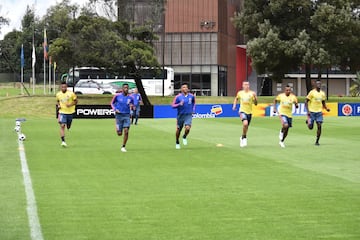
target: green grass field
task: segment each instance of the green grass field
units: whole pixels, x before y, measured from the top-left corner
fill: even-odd
[[[174,142],[175,119],[140,119],[139,125],[131,127],[126,153],[120,152],[122,138],[115,135],[114,120],[75,120],[66,140],[69,146],[66,150],[60,146],[59,128],[55,118],[40,118],[30,117],[22,126],[22,131],[26,134],[25,151],[34,190],[43,237],[47,240],[114,239],[148,240],[203,239],[219,240],[236,239],[355,239],[360,239],[360,170],[359,149],[360,121],[356,117],[325,117],[320,147],[314,146],[315,132],[307,130],[303,117],[294,118],[294,127],[290,130],[285,149],[278,147],[278,135],[280,124],[278,118],[254,118],[248,133],[248,148],[239,148],[239,139],[241,128],[240,120],[236,118],[208,119],[194,119],[193,128],[189,136],[189,144],[176,151]],[[26,200],[19,156],[17,136],[14,131],[15,117],[1,118],[0,151],[0,239],[30,239],[30,230],[26,209]],[[215,147],[220,142],[224,147]]]

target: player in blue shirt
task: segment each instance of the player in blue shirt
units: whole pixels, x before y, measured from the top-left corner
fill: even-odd
[[[133,124],[135,117],[135,125],[137,125],[138,120],[140,113],[140,105],[142,101],[142,99],[140,93],[138,93],[138,89],[136,88],[134,88],[134,92],[130,95],[133,97],[134,101],[134,110],[131,111],[131,124]]]
[[[176,142],[176,149],[180,149],[180,146],[179,139],[181,131],[185,124],[185,130],[184,134],[182,138],[183,142],[183,145],[187,145],[187,137],[190,131],[190,130],[192,123],[192,115],[195,111],[195,96],[189,92],[188,84],[184,83],[181,86],[181,92],[176,96],[175,97],[172,103],[172,107],[177,109],[177,119]]]
[[[116,129],[118,136],[122,136],[123,129],[124,131],[123,144],[121,149],[122,153],[127,151],[125,147],[128,139],[129,130],[130,126],[130,110],[133,109],[134,104],[134,100],[133,99],[128,93],[129,86],[126,83],[122,85],[122,92],[114,96],[111,102],[111,106],[114,111],[115,111]]]

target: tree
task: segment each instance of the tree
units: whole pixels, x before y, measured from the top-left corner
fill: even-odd
[[[248,53],[252,58],[254,67],[260,74],[265,73],[271,74],[275,80],[281,80],[286,72],[289,72],[301,66],[305,66],[306,76],[306,84],[308,92],[312,89],[310,75],[312,66],[317,67],[319,74],[325,66],[337,64],[341,64],[343,58],[349,60],[355,66],[359,59],[359,55],[353,55],[349,59],[349,51],[343,51],[348,48],[353,49],[358,49],[359,31],[355,32],[359,26],[358,8],[358,4],[354,4],[349,0],[327,1],[293,0],[264,1],[259,0],[245,1],[244,7],[241,12],[236,14],[232,20],[235,25],[249,40],[247,43]],[[334,26],[332,21],[327,19],[338,19],[337,24]],[[333,41],[327,41],[331,33],[331,38],[337,39]],[[327,10],[330,6],[334,6],[333,11]],[[338,39],[341,39],[343,44],[339,44]]]
[[[3,52],[4,47],[2,42],[4,41],[0,41],[0,69],[2,69],[2,71],[3,71],[9,67],[7,61],[6,63],[6,59],[4,62],[4,60],[6,56],[3,54],[7,54]],[[1,32],[2,25],[8,24],[8,20],[2,16],[0,14],[0,34]],[[1,6],[0,4],[0,11],[2,7]]]
[[[131,32],[134,39],[125,43],[127,43],[126,52],[124,60],[124,64],[129,71],[134,77],[136,85],[142,97],[143,103],[145,105],[151,105],[151,104],[145,92],[141,79],[142,68],[147,67],[154,68],[154,70],[160,67],[156,57],[154,49],[150,43],[154,39],[154,35],[151,27],[141,27],[139,28],[134,28],[132,32]]]
[[[156,58],[154,49],[152,44],[154,39],[158,39],[155,34],[159,29],[165,9],[166,0],[141,1],[127,0],[91,0],[91,4],[103,3],[106,8],[112,8],[115,4],[118,10],[117,15],[117,23],[115,23],[115,28],[118,36],[120,36],[121,40],[113,42],[111,40],[109,44],[113,46],[112,51],[112,63],[108,64],[108,68],[112,69],[115,72],[122,72],[127,71],[127,75],[133,75],[140,94],[142,95],[144,105],[149,105],[151,104],[147,97],[141,81],[141,74],[142,68],[147,67],[154,68],[154,70],[161,69]],[[141,17],[141,19],[135,16]]]
[[[100,8],[102,10],[100,10],[102,14],[98,14],[97,12],[97,15],[101,15],[106,17],[108,19],[114,20],[118,20],[118,15],[117,0],[89,0],[90,4],[89,6],[91,9],[95,9],[95,11]]]
[[[16,31],[12,31],[7,34],[4,38],[4,40],[0,41],[0,66],[1,72],[7,72],[18,73],[20,68],[20,55],[21,43],[19,46],[18,41],[18,39],[21,34],[20,32]]]
[[[11,72],[18,73],[20,70],[20,53],[21,45],[24,44],[24,51],[25,59],[24,74],[28,73],[32,71],[31,57],[33,40],[34,40],[34,45],[36,49],[41,48],[42,40],[42,32],[37,31],[39,28],[40,23],[38,19],[35,15],[33,9],[27,6],[27,8],[21,22],[22,28],[22,32],[14,30],[5,35],[4,39],[1,43],[3,58],[0,59],[1,70],[4,72]],[[36,71],[39,71],[41,69],[41,61],[38,61],[40,64],[36,64]]]
[[[119,22],[115,23],[118,36],[122,36],[121,40],[116,41],[112,54],[112,61],[110,63],[108,68],[118,73],[125,72],[128,74],[133,76],[137,87],[142,97],[144,105],[151,105],[150,101],[145,92],[141,79],[142,73],[142,69],[146,67],[153,68],[155,72],[160,67],[156,57],[154,49],[151,43],[155,37],[150,26],[135,27],[130,30],[129,24],[126,21],[121,23]]]
[[[142,26],[138,27],[133,27],[127,22],[113,22],[102,17],[97,17],[80,15],[78,18],[70,20],[66,27],[65,31],[61,33],[61,37],[59,37],[52,42],[49,53],[58,63],[68,67],[75,66],[95,66],[104,67],[109,71],[116,75],[133,75],[138,89],[143,99],[144,105],[151,105],[143,87],[141,79],[141,69],[145,67],[156,68],[160,68],[154,53],[154,49],[151,44],[156,37],[151,27]]]
[[[8,19],[7,19],[4,17],[0,15],[0,32],[1,34],[1,29],[2,25],[8,24],[9,23]],[[0,4],[0,11],[2,7]]]
[[[339,65],[344,70],[353,70],[351,71],[359,70],[360,62],[360,48],[358,47],[360,44],[360,23],[359,19],[360,9],[360,5],[359,0],[356,6],[350,1],[332,1],[332,5],[328,4],[320,4],[312,17],[311,22],[316,30],[317,37],[322,45],[324,45],[332,60],[331,62]]]

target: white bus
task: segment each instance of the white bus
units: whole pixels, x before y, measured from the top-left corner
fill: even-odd
[[[75,84],[81,79],[87,79],[95,81],[101,83],[109,83],[116,84],[120,88],[124,83],[128,83],[130,90],[137,87],[136,86],[134,79],[130,77],[126,76],[113,76],[107,73],[104,68],[92,67],[74,67],[75,73],[74,75],[72,67],[67,74],[63,74],[62,81],[66,81],[69,86],[73,86]],[[150,68],[144,68],[142,71],[142,82],[145,91],[148,96],[170,96],[174,95],[174,69],[165,66],[164,70],[156,71]]]

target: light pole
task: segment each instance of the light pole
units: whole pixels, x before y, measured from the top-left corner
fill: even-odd
[[[162,97],[164,97],[165,87],[164,85],[165,81],[165,38],[166,34],[165,29],[165,8],[163,5],[162,10]]]
[[[328,101],[329,95],[329,66],[327,66],[326,73],[327,73],[326,82],[326,93],[327,99]]]
[[[75,53],[76,45],[75,33],[74,32],[72,36],[73,38],[73,42],[72,40],[73,47],[73,51],[72,49],[73,55],[72,53],[73,57],[72,62],[73,63],[72,70],[72,82],[73,84],[72,89],[73,87],[73,92],[75,92],[75,55],[74,57]],[[73,21],[77,20],[76,19],[75,17],[76,11],[77,10],[75,6],[73,9]]]

